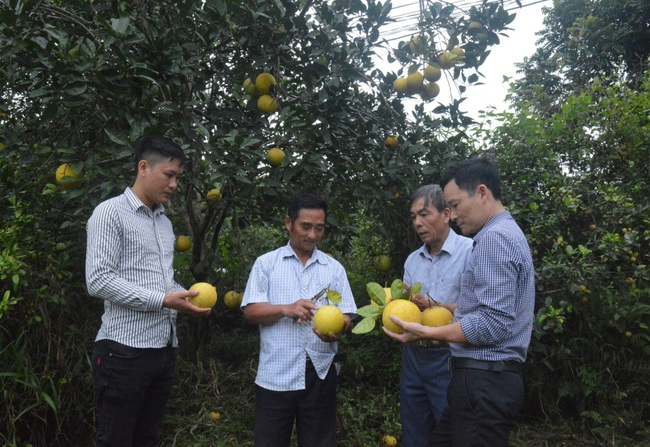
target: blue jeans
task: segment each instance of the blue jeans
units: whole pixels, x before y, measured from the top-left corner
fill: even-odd
[[[524,388],[523,379],[520,373],[504,371],[500,372],[469,369],[458,369],[453,372],[453,377],[449,389],[449,404],[434,432],[434,446],[439,447],[507,447],[509,443],[509,433],[524,402]]]
[[[307,368],[305,379],[306,390],[288,391],[272,391],[256,385],[256,395],[254,437],[254,447],[289,447],[295,420],[299,447],[336,447],[336,390],[338,379],[335,367],[333,363],[324,381],[320,379],[313,368]]]
[[[172,386],[176,360],[174,349],[170,347],[155,349],[132,348],[110,340],[100,340],[95,343],[92,360],[92,366],[96,401],[97,423],[97,447],[150,447],[157,446],[165,408]]]
[[[400,399],[403,445],[410,447],[429,447],[431,443],[432,432],[447,405],[447,390],[453,374],[448,370],[448,361],[450,354],[450,348],[430,348],[413,345],[404,345],[402,352],[402,367],[400,385]]]

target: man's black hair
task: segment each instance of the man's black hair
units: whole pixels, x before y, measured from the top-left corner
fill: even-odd
[[[297,219],[301,209],[322,209],[327,217],[327,204],[323,198],[316,194],[309,192],[300,192],[293,196],[289,204],[287,213],[292,223]]]
[[[146,160],[151,166],[164,160],[179,161],[182,166],[186,163],[187,157],[180,146],[171,140],[165,137],[153,136],[155,137],[145,137],[139,140],[136,146],[136,165],[142,160]]]
[[[470,197],[473,196],[478,186],[484,184],[491,192],[495,200],[501,201],[502,192],[501,183],[497,168],[491,160],[485,157],[474,158],[461,162],[455,164],[446,169],[441,176],[440,185],[443,189],[450,181],[454,180],[460,190],[465,191]]]

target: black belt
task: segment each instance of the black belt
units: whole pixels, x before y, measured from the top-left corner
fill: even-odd
[[[459,369],[475,369],[480,370],[501,372],[503,371],[521,373],[522,367],[521,362],[513,360],[509,361],[482,361],[468,358],[450,357],[449,360],[449,370],[452,371]]]

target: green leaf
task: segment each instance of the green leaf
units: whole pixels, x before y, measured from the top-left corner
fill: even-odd
[[[127,140],[116,132],[112,131],[108,129],[104,129],[104,131],[109,138],[113,142],[121,145],[128,146],[129,144]]]
[[[357,334],[365,334],[373,330],[375,326],[375,318],[370,317],[366,317],[359,322],[352,330],[352,333]]]
[[[422,285],[421,282],[415,282],[411,287],[411,293],[414,294],[418,294],[420,293],[422,289]]]
[[[578,248],[580,252],[583,256],[585,256],[593,252],[591,250],[580,244],[579,244]]]
[[[111,26],[114,31],[118,34],[125,34],[125,33],[128,28],[130,24],[130,19],[128,18],[112,18],[111,21]]]
[[[341,302],[342,298],[341,294],[337,291],[333,290],[328,290],[327,293],[327,297],[329,301],[336,304]]]
[[[371,283],[367,283],[366,288],[369,296],[372,301],[381,306],[385,305],[386,301],[386,294],[383,288],[380,284],[373,282],[369,282]]]
[[[381,315],[385,306],[382,306],[370,304],[362,307],[357,310],[357,314],[363,317],[370,317],[376,319]]]
[[[392,282],[391,287],[391,295],[393,299],[404,299],[405,297],[405,291],[407,296],[408,292],[404,289],[404,285],[402,280],[398,279],[396,279]]]

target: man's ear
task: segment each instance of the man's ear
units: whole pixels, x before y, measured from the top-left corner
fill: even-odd
[[[143,175],[149,167],[148,163],[147,161],[143,159],[138,162],[137,170],[139,175]]]
[[[488,199],[488,197],[491,193],[489,189],[485,184],[480,184],[477,189],[477,193],[478,193],[480,198],[483,202]]]
[[[285,225],[288,231],[292,230],[291,229],[291,220],[289,216],[287,215],[285,215],[284,220]]]

